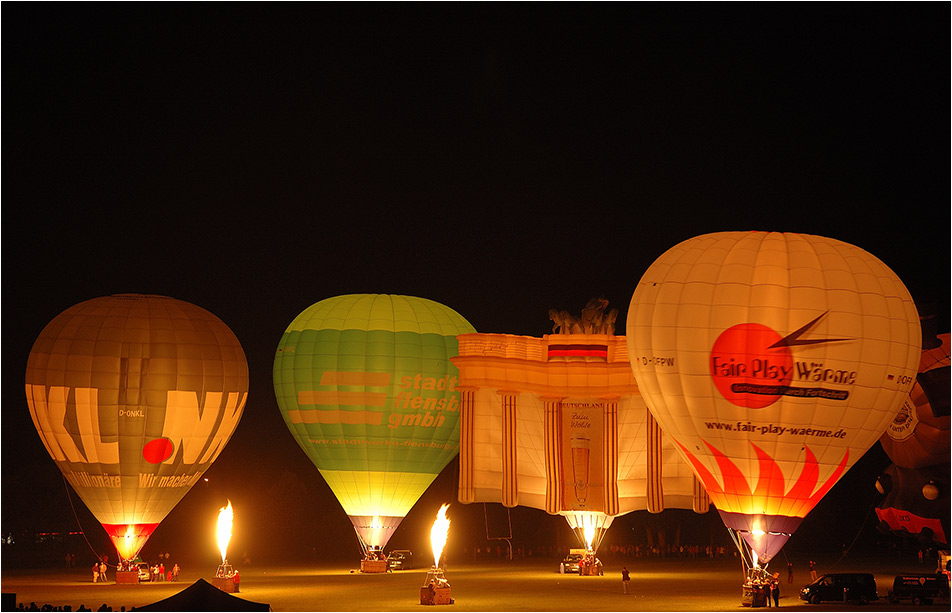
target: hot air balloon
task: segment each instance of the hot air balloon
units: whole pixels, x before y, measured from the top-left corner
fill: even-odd
[[[457,335],[475,331],[456,311],[427,299],[405,296],[359,294],[333,297],[314,304],[292,320],[277,348],[273,372],[278,406],[294,438],[316,466],[351,519],[365,554],[380,552],[410,509],[448,462],[459,452],[459,393],[456,388],[458,372],[450,360],[457,352]]]
[[[134,558],[153,531],[211,465],[228,442],[242,414],[248,391],[248,369],[245,355],[235,335],[220,319],[196,305],[164,296],[123,294],[83,301],[60,314],[42,330],[29,355],[26,372],[26,396],[33,421],[46,448],[66,478],[109,535],[122,561]]]
[[[525,506],[564,516],[583,550],[595,552],[615,518],[638,509],[658,513],[668,508],[692,509],[705,514],[710,501],[689,467],[649,413],[632,374],[625,337],[615,336],[613,326],[600,328],[576,326],[574,321],[598,321],[598,317],[585,317],[576,320],[566,312],[549,312],[563,332],[539,337],[478,333],[459,336],[459,356],[453,359],[466,390],[462,400],[459,499],[461,503],[501,503],[506,507]]]
[[[952,351],[949,332],[939,335],[929,334],[924,320],[923,331],[924,341],[916,384],[894,420],[889,425],[879,442],[893,462],[877,480],[876,487],[886,497],[876,508],[880,531],[905,537],[914,536],[923,546],[947,549],[949,544],[950,452],[950,392],[949,377]]]
[[[919,361],[920,329],[915,305],[904,285],[885,264],[860,248],[833,239],[790,233],[725,232],[699,236],[682,242],[661,255],[646,272],[634,291],[627,320],[627,339],[631,364],[642,395],[665,433],[672,437],[704,486],[727,527],[744,538],[757,561],[769,562],[815,505],[882,434],[911,390]]]

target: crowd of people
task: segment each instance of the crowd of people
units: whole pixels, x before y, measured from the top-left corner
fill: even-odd
[[[73,612],[72,605],[54,606],[49,604],[45,604],[41,606],[37,606],[35,602],[30,602],[28,606],[23,603],[18,603],[16,611],[32,611],[55,612]],[[94,611],[102,612],[114,612],[113,607],[104,603]],[[81,604],[75,611],[80,612],[90,612],[95,610],[86,607],[85,604]],[[126,607],[122,605],[118,611],[126,612]]]
[[[178,581],[181,569],[178,563],[169,564],[170,553],[158,553],[157,560],[147,566],[149,574],[148,580],[155,582],[169,582]],[[113,567],[108,566],[108,556],[104,555],[93,564],[91,570],[93,583],[109,581],[108,571],[113,568],[118,572],[134,572],[139,573],[142,562],[131,560],[122,560]]]
[[[711,546],[671,544],[662,546],[656,545],[619,545],[611,544],[606,548],[612,557],[651,558],[700,558],[704,557],[712,559],[726,557],[728,553],[728,548],[724,546]]]
[[[728,550],[726,546],[698,545],[627,545],[603,544],[599,549],[600,554],[608,558],[721,558],[736,555],[736,549]],[[568,552],[568,548],[554,545],[538,545],[525,547],[513,545],[512,558],[555,557],[562,557]],[[464,556],[471,556],[475,559],[505,558],[509,557],[508,544],[489,544],[464,549]]]

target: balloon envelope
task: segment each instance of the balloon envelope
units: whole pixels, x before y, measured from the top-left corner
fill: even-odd
[[[627,339],[633,372],[648,406],[665,432],[674,439],[716,505],[727,526],[741,534],[761,560],[769,561],[816,503],[883,433],[912,387],[919,359],[920,329],[915,305],[899,278],[878,259],[853,245],[822,237],[786,233],[726,232],[699,236],[683,242],[660,256],[643,276],[632,297],[627,323]]]
[[[949,385],[951,336],[946,332],[938,337],[939,345],[922,351],[916,383],[895,419],[880,439],[883,448],[896,465],[906,468],[922,468],[949,461],[951,447],[950,442]]]
[[[887,496],[875,509],[881,523],[880,529],[891,531],[903,536],[916,535],[921,545],[948,548],[949,520],[950,389],[949,382],[950,360],[950,334],[944,332],[933,341],[934,345],[922,350],[916,384],[894,420],[889,425],[880,442],[893,463],[878,480],[877,488]]]
[[[192,304],[163,296],[127,294],[92,299],[71,307],[52,320],[39,335],[29,355],[26,372],[26,396],[33,421],[46,448],[71,485],[111,537],[122,559],[132,559],[158,524],[201,477],[226,444],[240,419],[248,391],[248,368],[243,350],[231,330],[213,314]]]
[[[382,548],[404,516],[459,449],[459,393],[456,389],[458,371],[449,359],[457,353],[457,335],[474,331],[471,325],[454,310],[430,300],[404,296],[358,294],[330,298],[312,305],[290,323],[277,349],[273,370],[275,391],[280,410],[295,439],[316,466],[351,519],[364,545]]]

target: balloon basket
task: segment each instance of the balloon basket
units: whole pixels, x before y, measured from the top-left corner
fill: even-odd
[[[742,606],[747,607],[766,607],[768,595],[766,589],[761,585],[743,585],[743,595]]]
[[[747,569],[745,582],[743,584],[743,593],[742,606],[749,607],[764,607],[769,606],[770,591],[769,589],[774,577],[764,568],[759,566],[755,566]]]
[[[388,561],[385,559],[381,560],[371,559],[361,559],[360,570],[363,573],[384,573],[387,571]]]
[[[428,572],[423,586],[420,591],[420,601],[421,605],[447,605],[455,603],[451,595],[450,585],[446,580],[442,569],[434,566]]]
[[[139,574],[138,570],[127,571],[117,570],[115,574],[117,584],[139,584]]]
[[[227,593],[234,593],[238,592],[238,587],[234,582],[234,572],[231,565],[226,562],[218,566],[215,577],[212,580],[212,585],[217,588]]]

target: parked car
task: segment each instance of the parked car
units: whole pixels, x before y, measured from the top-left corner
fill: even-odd
[[[812,583],[802,588],[800,592],[800,599],[816,605],[824,601],[837,601],[841,602],[845,600],[852,602],[867,603],[879,599],[874,576],[869,573],[831,573],[822,576]]]
[[[584,555],[577,553],[568,553],[561,563],[560,568],[560,573],[566,574],[567,573],[579,573],[579,565]]]
[[[388,558],[388,564],[390,569],[395,570],[405,570],[412,569],[412,552],[408,550],[394,550],[389,553]]]
[[[152,575],[150,566],[147,563],[141,562],[136,565],[138,572],[138,579],[140,582],[152,580]]]
[[[943,572],[934,574],[911,574],[897,575],[894,580],[893,587],[888,593],[888,599],[890,603],[894,604],[904,601],[908,601],[915,605],[932,604],[937,600],[949,600],[950,594],[949,582],[947,577]]]

